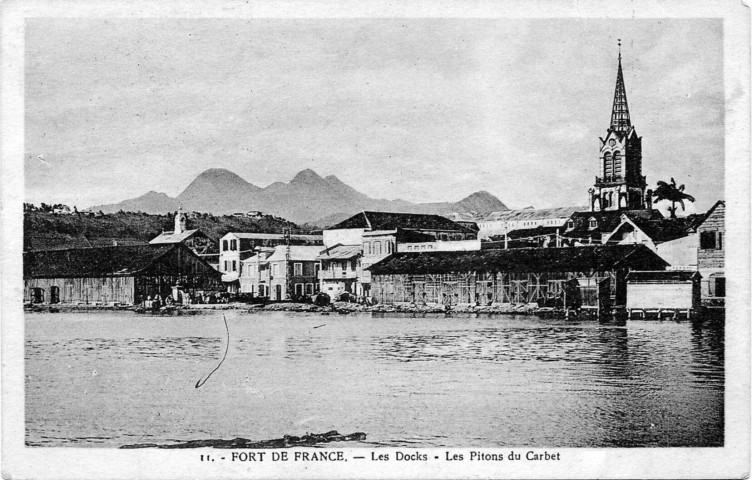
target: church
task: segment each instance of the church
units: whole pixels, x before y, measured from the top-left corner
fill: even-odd
[[[591,212],[650,209],[652,192],[646,189],[646,177],[642,175],[642,141],[631,122],[621,62],[621,52],[619,52],[617,77],[610,125],[604,138],[600,138],[601,144],[600,153],[601,175],[596,177],[594,186],[589,191],[589,201]]]

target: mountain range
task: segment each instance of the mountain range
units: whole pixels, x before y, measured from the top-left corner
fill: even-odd
[[[445,215],[450,213],[477,214],[508,209],[498,198],[485,191],[479,191],[457,202],[416,203],[400,200],[375,199],[357,191],[334,176],[321,177],[311,169],[302,170],[289,182],[276,182],[264,188],[251,184],[236,174],[226,169],[208,169],[202,173],[182,192],[175,198],[159,192],[151,191],[139,197],[112,204],[91,207],[87,210],[113,213],[121,210],[154,214],[173,212],[178,209],[223,215],[254,210],[281,217],[299,224],[309,224],[325,227],[336,223],[360,211],[388,211]]]

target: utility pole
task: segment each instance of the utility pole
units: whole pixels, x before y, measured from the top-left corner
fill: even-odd
[[[285,260],[286,280],[285,284],[286,288],[286,299],[291,299],[292,277],[291,252],[291,247],[290,243],[291,239],[291,232],[290,228],[284,228],[284,238],[286,246],[285,255]]]

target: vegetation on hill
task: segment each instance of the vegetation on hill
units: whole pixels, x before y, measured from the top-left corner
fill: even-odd
[[[35,207],[25,203],[24,210],[24,239],[25,249],[65,248],[119,244],[146,243],[164,231],[172,231],[174,226],[174,214],[160,215],[153,215],[140,212],[121,212],[109,214],[73,211],[57,208],[58,213],[53,213],[51,208]],[[226,216],[216,216],[205,213],[188,213],[187,229],[199,229],[215,241],[230,232],[284,233],[285,229],[290,229],[292,233],[304,234],[312,232],[284,219],[267,215],[258,218]]]

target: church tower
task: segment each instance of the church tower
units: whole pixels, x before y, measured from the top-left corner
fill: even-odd
[[[635,210],[649,208],[650,203],[649,192],[646,196],[646,178],[642,174],[641,140],[631,123],[622,70],[620,45],[619,41],[618,70],[610,126],[605,137],[600,139],[600,175],[596,177],[594,187],[589,190],[590,204],[591,211],[606,211]]]

